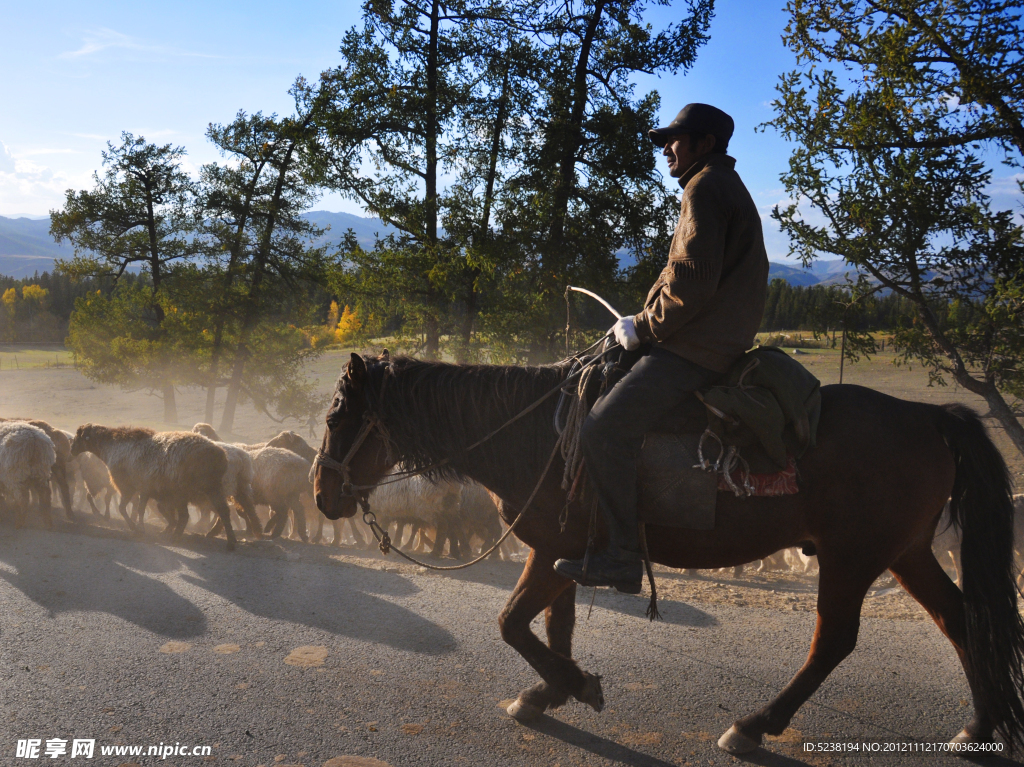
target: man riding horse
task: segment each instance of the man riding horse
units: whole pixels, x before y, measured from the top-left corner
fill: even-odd
[[[728,114],[710,105],[695,103],[685,106],[668,126],[649,131],[649,139],[663,149],[671,174],[683,188],[681,211],[669,252],[668,263],[649,293],[642,313],[621,319],[611,328],[616,340],[629,352],[649,343],[652,347],[613,388],[596,403],[582,427],[581,442],[587,468],[608,526],[609,546],[591,557],[584,582],[584,560],[558,560],[553,567],[562,575],[584,585],[611,586],[627,594],[640,592],[643,571],[638,534],[636,465],[646,433],[656,431],[663,418],[693,392],[714,384],[753,343],[763,317],[769,269],[758,210],[734,168],[736,160],[725,153],[735,125]]]

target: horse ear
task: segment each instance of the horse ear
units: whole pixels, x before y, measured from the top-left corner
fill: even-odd
[[[353,384],[361,384],[365,381],[367,373],[365,362],[361,356],[353,352],[347,367],[346,375]]]
[[[390,360],[389,350],[385,348],[380,355],[380,359],[385,362],[389,362]]]

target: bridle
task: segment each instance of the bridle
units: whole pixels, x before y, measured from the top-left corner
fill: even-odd
[[[347,453],[341,462],[336,461],[325,451],[323,446],[319,449],[313,461],[308,479],[312,483],[317,467],[320,466],[340,473],[343,481],[339,493],[339,497],[355,497],[357,501],[363,502],[369,495],[368,491],[377,485],[357,486],[352,484],[349,465],[360,448],[370,434],[380,423],[376,415],[367,411],[363,417],[363,424],[360,430]]]

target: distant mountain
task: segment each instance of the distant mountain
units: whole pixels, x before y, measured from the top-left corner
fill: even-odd
[[[336,244],[340,242],[349,228],[353,230],[360,245],[365,249],[373,248],[376,236],[383,238],[389,234],[397,234],[398,230],[375,218],[369,218],[347,213],[323,211],[312,211],[302,216],[315,225],[330,230],[315,244]]]
[[[794,286],[806,286],[816,284],[821,280],[811,270],[775,262],[769,262],[769,281],[776,279],[782,279]]]
[[[57,245],[49,235],[49,218],[36,219],[22,218],[7,218],[0,216],[0,274],[20,278],[32,276],[35,272],[52,271],[54,259],[58,258],[69,259],[73,257],[73,248],[67,245]]]
[[[57,245],[49,235],[49,218],[7,218],[0,215],[0,274],[17,278],[30,277],[36,272],[53,271],[53,261],[58,258],[68,260],[73,257],[73,249],[69,244]],[[348,229],[353,230],[360,245],[372,249],[376,234],[382,237],[397,231],[379,220],[346,213],[337,213],[325,211],[312,211],[304,216],[317,226],[331,229],[315,243],[319,245],[339,243]]]
[[[795,265],[770,262],[769,279],[782,278],[794,286],[825,285],[846,285],[848,275],[852,281],[856,279],[856,271],[852,269],[840,258],[830,260],[817,260],[808,268]]]
[[[67,244],[57,245],[49,235],[49,218],[7,218],[0,215],[0,274],[19,278],[32,276],[35,272],[52,271],[55,258],[69,259],[73,257],[73,249]],[[303,216],[317,226],[330,229],[315,243],[319,245],[339,243],[349,228],[353,230],[360,245],[368,249],[373,247],[375,238],[398,232],[378,219],[346,213],[323,211],[311,211]],[[809,268],[775,262],[770,263],[769,279],[780,278],[795,286],[844,284],[846,275],[855,273],[841,260],[817,260]]]

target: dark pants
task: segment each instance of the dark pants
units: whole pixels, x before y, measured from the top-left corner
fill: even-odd
[[[600,506],[608,522],[610,535],[609,552],[614,555],[619,550],[639,552],[637,521],[637,463],[646,433],[654,431],[665,416],[694,391],[711,385],[723,375],[698,365],[656,346],[645,356],[606,394],[596,403],[582,426],[580,439],[588,475],[596,488]]]

